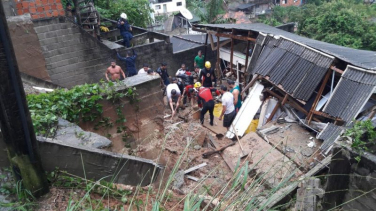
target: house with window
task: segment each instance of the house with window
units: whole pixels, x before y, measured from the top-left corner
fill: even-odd
[[[303,4],[303,0],[280,0],[280,6],[284,7],[293,6],[299,6]]]
[[[154,8],[155,14],[155,15],[170,14],[174,12],[179,12],[181,8],[186,8],[186,1],[184,0],[153,0],[151,1],[152,5],[153,10]]]

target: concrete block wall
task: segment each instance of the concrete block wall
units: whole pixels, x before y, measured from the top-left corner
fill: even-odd
[[[115,58],[115,51],[112,51],[89,34],[73,23],[69,22],[63,17],[54,18],[35,20],[33,21],[35,26],[34,28],[38,36],[39,40],[46,62],[46,66],[52,82],[60,86],[69,88],[75,85],[87,83],[93,83],[105,78],[104,74],[112,59]]]
[[[136,66],[137,70],[141,69],[144,63],[147,63],[151,69],[155,70],[159,67],[162,62],[166,62],[168,65],[168,70],[171,70],[171,67],[175,67],[176,65],[175,57],[173,53],[172,46],[172,44],[164,41],[157,41],[152,43],[143,45],[136,46],[133,48],[137,54],[138,56],[136,60]],[[125,48],[117,50],[121,56],[125,57],[126,56],[126,52],[129,52],[132,56],[132,50],[130,49],[123,49]],[[120,64],[124,64],[122,61]]]

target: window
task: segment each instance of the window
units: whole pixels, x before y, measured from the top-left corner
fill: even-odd
[[[161,5],[155,5],[155,9],[158,10],[160,10],[161,9]]]
[[[284,0],[282,2],[282,4],[286,4],[286,1]]]
[[[182,6],[182,2],[177,2],[176,5],[178,6]]]

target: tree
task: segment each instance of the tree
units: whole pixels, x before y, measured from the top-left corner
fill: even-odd
[[[277,6],[273,8],[273,14],[269,17],[260,20],[264,23],[275,26],[281,23],[294,22],[298,22],[298,34],[306,37],[343,46],[359,49],[372,50],[376,50],[376,23],[372,22],[371,18],[376,17],[376,5],[366,5],[356,0],[335,0],[328,2],[325,0],[320,0],[316,1],[308,1],[313,4],[307,4],[301,7],[281,7]]]

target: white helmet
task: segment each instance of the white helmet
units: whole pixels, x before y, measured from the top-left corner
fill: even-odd
[[[123,12],[120,16],[121,18],[126,19],[127,19],[127,15],[124,13]]]

